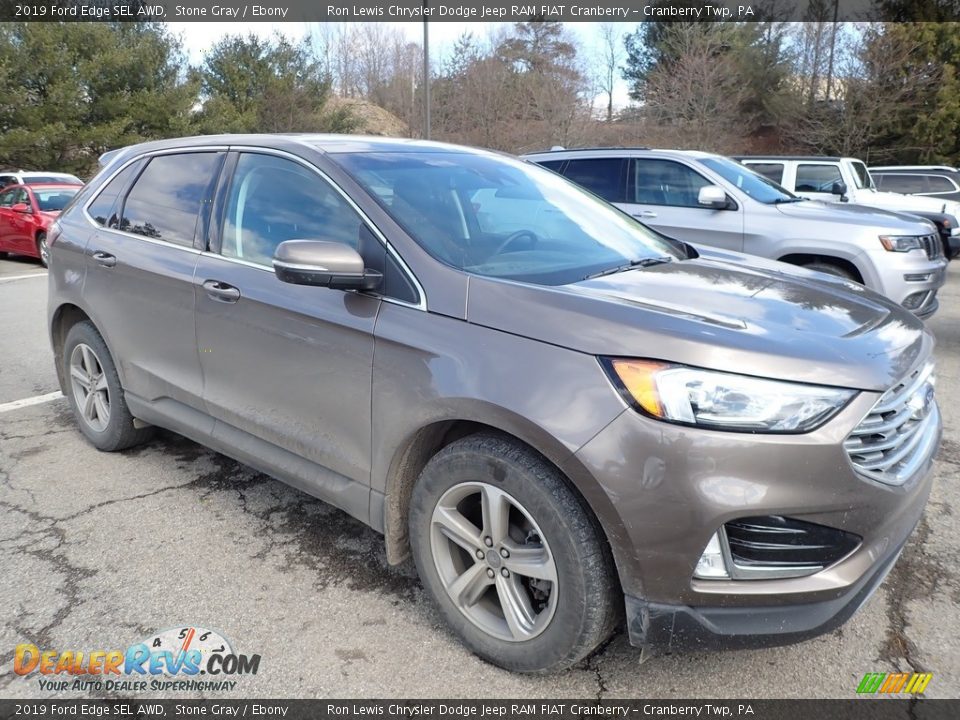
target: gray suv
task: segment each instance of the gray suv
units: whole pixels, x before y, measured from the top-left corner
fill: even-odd
[[[937,292],[945,280],[946,260],[936,226],[923,219],[863,206],[829,204],[798,197],[774,182],[728,158],[703,152],[638,148],[605,148],[557,151],[531,154],[524,157],[558,172],[618,206],[651,227],[671,237],[692,243],[743,252],[802,266],[859,282],[899,303],[921,317],[930,317],[938,308]]]
[[[632,643],[652,650],[783,644],[822,634],[844,622],[882,582],[923,513],[942,425],[933,393],[932,336],[919,319],[880,295],[845,280],[730,252],[728,261],[700,257],[691,246],[664,238],[556,174],[507,156],[435,143],[340,136],[254,136],[193,137],[134,146],[116,153],[61,217],[50,233],[49,326],[59,380],[84,436],[100,450],[115,451],[147,440],[154,426],[171,429],[333,504],[384,534],[387,559],[395,564],[412,555],[426,590],[458,636],[478,655],[512,671],[541,672],[568,667],[596,649],[625,618]]]

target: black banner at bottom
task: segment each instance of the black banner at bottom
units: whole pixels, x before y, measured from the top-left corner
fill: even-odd
[[[235,718],[298,720],[349,720],[379,718],[386,720],[533,720],[589,720],[595,718],[630,720],[665,718],[694,718],[705,720],[716,718],[738,718],[753,720],[944,720],[960,718],[960,700],[938,700],[864,696],[849,700],[588,700],[381,700],[96,700],[0,700],[0,720],[76,720],[94,718],[115,718],[180,720],[184,718],[223,719]]]

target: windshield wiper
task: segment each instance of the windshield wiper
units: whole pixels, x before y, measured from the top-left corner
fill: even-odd
[[[778,198],[773,201],[773,204],[783,204],[799,202],[806,200],[802,197],[788,197],[786,198]]]
[[[644,268],[672,262],[673,258],[666,256],[645,258],[632,260],[628,263],[610,268],[587,276],[582,280],[587,280],[614,274],[630,270],[639,267]]]

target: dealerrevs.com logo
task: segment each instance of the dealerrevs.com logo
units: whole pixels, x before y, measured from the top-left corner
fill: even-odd
[[[215,631],[195,626],[186,626],[165,630],[123,650],[45,650],[29,643],[16,645],[14,659],[14,672],[23,677],[38,676],[41,691],[75,690],[125,692],[152,691],[200,691],[233,690],[237,683],[232,677],[257,674],[261,658],[259,654],[248,655],[236,653],[227,639]]]

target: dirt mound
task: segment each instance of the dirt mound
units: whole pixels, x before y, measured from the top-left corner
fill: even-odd
[[[332,97],[328,101],[327,106],[329,110],[344,108],[348,109],[352,116],[359,122],[353,132],[360,134],[402,137],[408,135],[407,124],[385,109],[366,100],[355,98]]]

